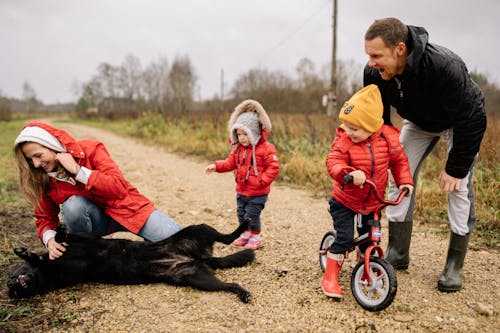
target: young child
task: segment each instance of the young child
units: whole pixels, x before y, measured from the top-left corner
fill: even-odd
[[[214,171],[223,172],[233,171],[235,176],[237,197],[237,214],[240,225],[247,218],[251,219],[250,229],[244,232],[233,244],[239,246],[243,246],[248,249],[258,249],[262,245],[260,236],[261,228],[260,214],[264,207],[270,192],[270,186],[279,173],[279,162],[274,144],[265,141],[271,128],[271,122],[265,110],[259,102],[252,100],[245,100],[238,105],[231,115],[228,125],[231,147],[231,152],[225,160],[218,160],[213,164],[207,165],[205,172],[209,174]]]
[[[338,281],[339,276],[346,252],[351,248],[354,236],[354,215],[362,214],[363,223],[357,225],[358,234],[363,234],[369,231],[366,221],[373,217],[373,213],[378,203],[370,187],[362,185],[367,178],[373,181],[377,186],[383,198],[388,181],[388,170],[390,169],[396,183],[400,189],[405,187],[409,189],[409,196],[413,190],[413,180],[410,172],[408,160],[403,147],[399,141],[399,130],[392,126],[384,125],[382,116],[383,108],[380,91],[376,85],[369,85],[357,92],[343,106],[339,115],[342,124],[337,130],[326,163],[329,174],[333,179],[332,197],[329,201],[331,214],[336,235],[336,239],[327,255],[326,269],[322,281],[322,290],[328,297],[342,298],[343,294]],[[353,175],[353,183],[344,184],[343,176],[347,174]]]

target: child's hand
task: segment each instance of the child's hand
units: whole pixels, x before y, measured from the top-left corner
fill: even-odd
[[[212,164],[208,165],[205,169],[205,173],[208,174],[209,174],[216,170],[216,168],[215,164]]]
[[[409,189],[408,190],[408,193],[405,195],[408,197],[412,195],[414,187],[412,185],[406,184],[404,184],[399,186],[399,190],[401,190],[401,191],[405,188]]]
[[[363,171],[359,170],[356,170],[349,173],[353,178],[353,184],[360,187],[361,188],[363,188],[363,184],[364,184],[366,180],[366,176]]]

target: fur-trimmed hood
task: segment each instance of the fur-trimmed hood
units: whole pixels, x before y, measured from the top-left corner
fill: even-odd
[[[234,110],[229,119],[228,124],[228,131],[231,136],[231,130],[233,126],[236,122],[238,118],[238,116],[245,112],[256,112],[257,114],[263,130],[270,132],[272,127],[271,121],[267,114],[265,110],[260,103],[254,100],[249,99],[240,103]]]
[[[245,100],[238,105],[233,112],[228,123],[229,137],[232,145],[237,145],[238,143],[237,129],[243,130],[247,133],[250,143],[252,146],[252,158],[254,171],[257,176],[258,174],[255,153],[255,149],[262,136],[266,137],[271,129],[271,122],[266,112],[260,103],[254,100]]]

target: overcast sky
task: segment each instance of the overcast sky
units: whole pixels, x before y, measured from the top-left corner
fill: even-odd
[[[305,56],[314,62],[318,70],[331,61],[332,35],[332,0],[74,0],[0,0],[0,92],[9,97],[22,98],[22,84],[29,81],[39,99],[46,103],[64,102],[77,100],[72,88],[74,81],[85,82],[96,74],[99,63],[105,62],[116,66],[121,65],[128,53],[139,57],[143,68],[163,55],[171,63],[176,55],[188,55],[198,76],[199,92],[203,99],[220,93],[221,72],[223,68],[226,89],[230,88],[237,77],[251,69],[261,66],[270,70],[281,70],[293,77],[299,60]],[[455,0],[338,0],[337,55],[339,60],[354,61],[360,65],[354,68],[361,78],[361,67],[367,60],[363,45],[365,29],[377,18],[393,16],[408,24],[426,27],[430,35],[430,41],[446,46],[460,55],[470,69],[485,74],[491,81],[500,82],[499,50],[500,46],[500,0],[459,1]]]

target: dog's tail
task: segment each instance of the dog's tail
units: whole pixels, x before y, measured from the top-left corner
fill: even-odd
[[[243,223],[240,224],[236,230],[229,234],[221,234],[217,237],[216,241],[225,244],[230,244],[239,237],[242,233],[248,229],[251,221],[251,219],[247,218],[246,218]]]
[[[255,257],[254,250],[246,249],[224,257],[213,257],[208,260],[209,266],[215,269],[222,269],[236,267],[241,267],[253,261]]]

